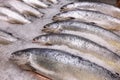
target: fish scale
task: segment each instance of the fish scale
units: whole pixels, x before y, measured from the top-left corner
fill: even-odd
[[[76,32],[77,31],[81,33],[76,33],[76,34],[91,40],[101,45],[106,47],[119,55],[120,55],[120,36],[114,33],[113,32],[103,28],[99,26],[95,25],[91,23],[89,23],[77,21],[67,20],[69,21],[63,21],[55,22],[47,24],[43,27],[42,31],[49,33],[67,33],[67,31],[72,31]],[[102,38],[98,40],[96,39],[98,39],[97,37]],[[92,34],[93,36],[91,39]],[[71,34],[73,34],[72,32]],[[113,43],[115,44],[112,44]]]
[[[120,30],[120,20],[111,16],[107,15],[97,11],[83,10],[79,10],[81,9],[77,10],[73,10],[65,12],[59,13],[54,16],[53,17],[54,22],[55,21],[70,20],[72,19],[80,21],[88,22],[92,22],[96,24],[97,25],[109,30],[118,31]]]
[[[75,35],[63,33],[59,34],[53,33],[55,34],[51,34],[41,35],[39,36],[34,38],[33,41],[35,43],[47,44],[46,45],[48,44],[53,45],[64,45],[68,46],[68,47],[79,51],[84,53],[85,54],[89,54],[104,62],[106,64],[113,68],[116,72],[120,73],[120,65],[119,67],[120,60],[120,56],[110,50],[105,47],[98,44],[92,41],[82,37]]]
[[[80,53],[82,52],[83,54],[83,56],[81,58],[80,55],[71,55],[71,53],[66,52],[58,50],[50,49],[43,49],[43,50],[39,48],[39,50],[34,48],[25,50],[18,51],[12,54],[11,58],[10,59],[21,67],[26,70],[31,70],[34,72],[36,72],[50,78],[50,79],[57,80],[118,80],[120,79],[119,75],[120,71],[119,64],[119,55],[118,55],[110,50],[102,46],[96,44],[96,43],[94,44],[89,40],[85,42],[81,43],[79,41],[81,40],[76,40],[76,38],[70,37],[69,40],[67,36],[66,38],[65,36],[66,44],[62,44],[63,45],[69,44],[70,45],[76,41],[75,44],[75,45],[79,45],[83,47],[80,48],[86,48],[84,49],[79,49]],[[44,11],[49,5],[41,1],[37,0],[23,0],[21,1],[30,7],[31,5],[33,9],[36,10],[40,7],[43,7],[38,10],[42,10]],[[31,24],[29,28],[28,28],[30,33],[35,33],[34,32],[34,30],[35,29],[31,29]],[[48,1],[52,3],[57,3],[57,0],[47,0],[44,2]],[[6,20],[6,16],[1,16],[0,14],[0,19],[2,19]],[[65,38],[60,38],[56,37],[56,40],[61,41]],[[107,17],[100,16],[99,14],[98,18],[102,18],[104,19]],[[53,41],[57,44],[54,45],[62,45],[60,44],[62,43],[57,43],[57,41]],[[40,25],[43,24],[44,20],[42,22],[40,19],[40,23],[42,23],[38,26],[42,26]],[[88,55],[85,57],[84,53],[88,52]],[[23,10],[21,9],[17,9],[16,10],[18,12]],[[73,46],[71,46],[67,46],[71,48],[77,48]],[[44,38],[42,38],[43,43],[45,39],[47,41],[49,41]],[[27,33],[25,37],[29,38],[29,34],[28,36]],[[24,30],[23,32],[19,34],[21,35],[24,34]],[[51,45],[50,40],[47,44]],[[92,47],[96,50],[90,50]],[[49,12],[48,9],[44,13]],[[35,38],[33,42],[37,42]],[[108,43],[114,44],[112,41]],[[88,16],[89,15],[88,13],[84,16]],[[87,44],[91,43],[93,44],[91,45],[89,45]],[[21,15],[23,15],[28,13],[29,12],[25,13]],[[96,62],[95,64],[93,60],[97,61]],[[34,14],[38,16],[40,15],[38,14]],[[15,18],[14,20],[11,22],[15,22]],[[54,13],[52,10],[50,12]],[[72,19],[73,19],[73,17],[69,17]],[[98,45],[95,48],[94,46]],[[90,58],[87,56],[91,55],[90,56]],[[55,6],[56,8],[59,4],[56,6]],[[9,9],[12,11],[9,7],[8,9]],[[37,25],[33,27],[35,28]],[[87,39],[83,39],[83,41],[85,40]],[[78,50],[78,47],[77,49],[74,50]],[[34,12],[35,11],[31,12],[34,13]],[[110,34],[109,31],[108,34]],[[89,49],[88,51],[86,49]],[[41,52],[42,54],[42,55],[40,54]],[[93,59],[90,59],[91,57]],[[25,11],[24,9],[23,12]],[[23,30],[25,29],[24,27]],[[115,38],[117,37],[112,37]],[[108,54],[103,54],[106,53]],[[86,57],[87,57],[87,61],[86,58]],[[103,66],[102,64],[103,61]],[[32,14],[31,16],[33,16]],[[41,19],[43,19],[42,17]],[[113,24],[112,22],[111,24]],[[31,31],[33,30],[33,32]],[[31,34],[30,36],[32,36]],[[98,54],[97,52],[98,50]],[[102,53],[102,57],[101,55]],[[13,8],[12,9],[14,10]],[[42,9],[43,8],[45,9]],[[17,28],[16,29],[17,31]],[[82,42],[82,39],[81,41]],[[39,44],[39,41],[38,42]],[[23,43],[24,45],[24,42]],[[49,52],[46,52],[47,51]],[[58,53],[60,54],[57,54]],[[108,57],[109,56],[111,57]]]
[[[55,80],[81,80],[79,79],[84,80],[118,80],[120,79],[118,75],[114,74],[108,70],[89,61],[84,59],[84,58],[73,55],[67,52],[62,51],[60,50],[44,48],[28,48],[30,49],[26,49],[22,50],[12,53],[11,60],[15,63],[19,65],[25,65],[27,68],[28,66],[27,70],[37,69],[36,70],[36,72],[40,74],[44,75],[49,78]],[[29,64],[31,67],[31,68],[27,65]],[[24,58],[24,63],[23,61]],[[22,68],[24,68],[23,66]],[[20,63],[21,61],[21,64]]]
[[[88,2],[82,1],[84,2],[76,2],[70,3],[66,5],[65,4],[62,8],[61,6],[61,11],[68,11],[77,9],[88,10],[97,11],[101,12],[105,14],[108,14],[109,15],[120,19],[120,9],[119,8],[112,5],[107,4],[98,2]],[[109,8],[109,9],[108,10],[108,8]]]

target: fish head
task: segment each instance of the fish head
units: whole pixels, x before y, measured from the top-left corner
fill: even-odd
[[[47,35],[41,35],[37,37],[36,36],[33,40],[33,43],[39,43],[45,45],[51,45],[50,39],[49,38],[49,34],[45,34]]]
[[[74,7],[73,3],[69,3],[69,4],[62,6],[60,11],[62,12],[72,10],[73,6]]]
[[[52,20],[55,21],[62,21],[76,19],[70,15],[74,13],[68,12],[64,12],[62,13],[56,14],[55,17],[54,15]],[[69,15],[69,13],[70,13],[70,14]]]
[[[30,64],[30,60],[31,52],[26,50],[22,50],[14,52],[13,52],[10,57],[10,61],[11,61],[16,64],[23,69],[28,71],[32,71],[33,69]]]
[[[67,11],[67,5],[65,5],[61,7],[60,11],[62,12]]]
[[[24,51],[20,50],[22,51],[17,51],[11,54],[10,60],[19,65],[24,65],[29,62],[29,58],[30,54],[29,52],[26,52],[23,50]]]
[[[50,33],[58,33],[62,32],[63,29],[62,28],[59,24],[55,23],[51,23],[46,25],[45,25],[42,30],[43,32]]]

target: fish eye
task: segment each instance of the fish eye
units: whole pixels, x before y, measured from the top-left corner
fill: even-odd
[[[60,8],[63,9],[64,9],[64,5],[63,7]]]
[[[51,25],[48,24],[43,27],[43,28],[47,28]]]
[[[7,33],[12,36],[14,34],[11,33]]]
[[[35,41],[36,41],[40,38],[37,37],[32,40]]]
[[[36,38],[34,38],[33,41],[36,41]]]
[[[47,26],[42,27],[45,28],[47,28]]]

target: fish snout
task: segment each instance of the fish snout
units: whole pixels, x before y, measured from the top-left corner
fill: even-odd
[[[64,6],[60,8],[60,12],[68,11],[66,10],[68,9]]]
[[[58,14],[58,15],[53,16],[52,20],[55,21],[59,21],[66,20],[66,19],[62,17]]]
[[[54,21],[58,21],[59,18],[61,18],[57,15],[53,16],[52,20]]]
[[[12,53],[9,59],[11,61],[17,63],[19,60],[20,56],[19,55],[21,54],[17,53]]]

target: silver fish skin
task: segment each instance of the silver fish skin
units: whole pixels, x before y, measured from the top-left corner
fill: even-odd
[[[102,12],[102,13],[107,14],[120,19],[120,9],[112,5],[107,4],[98,2],[72,2],[74,3],[70,3],[66,5],[65,4],[62,8],[61,6],[61,11],[68,11],[77,9],[90,10]]]
[[[37,8],[35,7],[47,8],[48,6],[48,5],[38,0],[22,0],[22,1],[31,6]]]
[[[10,22],[10,23],[20,23],[20,24],[28,24],[28,23],[32,23],[29,20],[25,19],[24,17],[16,12],[4,7],[0,7],[0,13],[3,17],[1,18],[1,20]],[[5,16],[7,16],[5,17]],[[8,17],[6,18],[6,17]]]
[[[102,67],[87,60],[81,57],[80,57],[73,55],[70,53],[59,50],[54,49],[42,48],[28,48],[30,49],[26,49],[14,52],[11,57],[10,60],[12,61],[23,68],[23,69],[33,71],[43,75],[53,80],[120,80],[120,77],[118,75],[114,74],[108,70]]]
[[[53,3],[56,4],[58,3],[58,0],[48,0],[48,1]]]
[[[60,33],[65,31],[66,30],[73,31],[77,31],[81,33],[82,34],[78,34],[81,36],[87,38],[99,44],[104,46],[113,51],[116,53],[118,53],[119,56],[120,54],[120,36],[114,33],[113,32],[103,28],[99,26],[95,25],[91,23],[89,23],[77,21],[67,20],[69,21],[65,21],[53,22],[48,24],[43,27],[42,31],[49,33]],[[97,36],[101,38],[102,39],[104,40],[96,40],[97,38],[94,39],[93,37],[92,39],[90,34],[95,35],[94,37]],[[86,32],[86,37],[84,35]]]
[[[114,68],[116,72],[117,70],[119,74],[120,72],[120,64],[119,66],[120,60],[120,56],[110,50],[105,47],[98,44],[92,41],[82,37],[75,35],[63,33],[59,34],[53,33],[55,34],[49,34],[41,35],[37,37],[36,36],[33,40],[33,43],[39,43],[49,45],[65,45],[72,49],[78,50],[78,51],[89,54],[89,55],[93,56],[102,61],[106,64]]]
[[[54,22],[47,24],[43,27],[42,31],[47,32],[54,32],[58,33],[64,30],[68,30],[77,31],[85,32],[85,31],[93,34],[97,34],[98,36],[102,36],[102,37],[111,39],[119,42],[120,40],[120,36],[114,33],[113,32],[103,28],[92,23],[83,22],[81,21],[76,21],[69,20],[65,21],[62,21]],[[112,36],[109,36],[110,35]]]
[[[71,10],[73,11],[69,11],[57,14],[54,16],[53,17],[54,22],[55,21],[70,20],[72,19],[75,20],[87,22],[91,22],[96,24],[97,25],[109,30],[118,31],[120,30],[120,19],[115,18],[111,16],[104,14],[100,12],[87,10]]]
[[[9,44],[14,42],[18,40],[18,38],[14,37],[12,34],[2,30],[0,30],[0,44]]]
[[[36,17],[40,17],[44,15],[38,11],[30,6],[29,6],[26,4],[20,1],[14,0],[10,0],[6,2],[6,6],[12,7],[14,9],[20,13],[24,15],[31,15]]]

